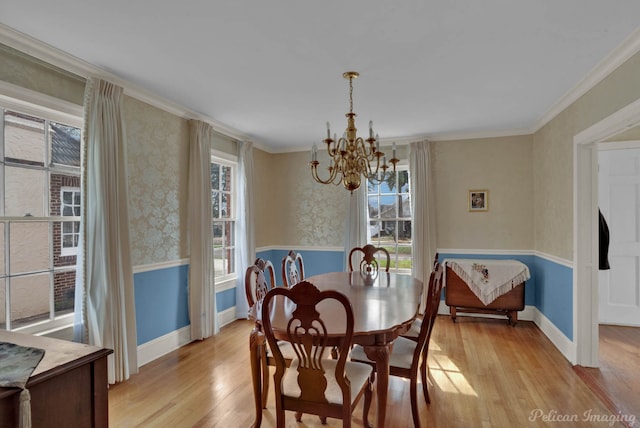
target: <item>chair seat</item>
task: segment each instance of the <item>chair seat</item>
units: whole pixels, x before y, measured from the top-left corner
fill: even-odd
[[[394,342],[390,357],[389,363],[391,367],[406,369],[411,369],[414,353],[417,343],[409,339],[402,337],[398,337]],[[351,361],[358,361],[367,362],[370,364],[376,364],[367,357],[362,346],[356,345],[352,350],[350,354]]]
[[[414,340],[417,340],[422,326],[422,319],[418,318],[413,321],[413,322],[410,328],[407,332],[402,335],[403,337],[410,338]]]
[[[278,341],[278,346],[285,360],[291,360],[295,359],[296,355],[292,345],[288,342],[283,340],[284,341]],[[267,343],[266,346],[267,358],[271,358],[273,355]]]
[[[351,405],[355,401],[363,386],[367,383],[372,371],[371,365],[351,361],[347,361],[345,365],[345,375],[349,379],[351,387]],[[322,366],[326,374],[327,384],[327,388],[325,392],[325,396],[330,404],[342,405],[342,395],[341,390],[335,378],[335,371],[337,364],[337,360],[329,359],[322,359]],[[289,370],[286,371],[283,380],[283,394],[288,397],[297,398],[301,396],[301,390],[298,384],[298,374],[297,372],[298,360],[294,360],[291,365]]]

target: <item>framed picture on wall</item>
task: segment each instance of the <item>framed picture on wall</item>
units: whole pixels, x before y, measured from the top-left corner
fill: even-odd
[[[488,211],[488,190],[469,190],[468,194],[469,212],[483,212]]]

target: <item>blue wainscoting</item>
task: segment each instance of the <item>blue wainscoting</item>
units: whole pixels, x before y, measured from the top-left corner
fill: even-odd
[[[136,273],[134,275],[134,288],[136,312],[137,334],[137,341],[138,345],[145,343],[169,333],[173,332],[190,324],[188,310],[188,265],[176,266]]]
[[[188,265],[176,266],[134,273],[138,346],[189,325],[188,302]],[[509,254],[480,254],[448,253],[442,252],[439,261],[449,258],[508,259],[519,260],[530,268],[531,278],[527,283],[525,289],[525,304],[536,308],[557,328],[570,340],[573,340],[573,269],[565,264],[537,255]],[[304,259],[306,276],[335,271],[345,270],[344,250],[298,250]],[[281,262],[289,249],[270,249],[257,252],[257,256],[271,261],[275,266],[277,283],[282,285]],[[216,293],[217,312],[221,312],[234,307],[236,303],[236,290],[233,288]]]
[[[558,263],[545,258],[536,256],[534,268],[537,279],[536,288],[535,305],[539,311],[561,331],[569,340],[573,341],[573,269],[563,264]]]
[[[300,253],[303,259],[306,277],[329,272],[345,271],[345,258],[343,250],[299,250],[295,249],[296,252]],[[279,286],[283,284],[282,275],[282,261],[290,249],[271,249],[269,250],[261,251],[257,253],[257,257],[269,260],[273,263],[276,273],[276,282]]]

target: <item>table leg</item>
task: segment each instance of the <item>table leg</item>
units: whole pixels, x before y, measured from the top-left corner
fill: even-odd
[[[262,416],[262,401],[261,358],[261,349],[264,344],[264,336],[258,328],[254,328],[251,332],[249,345],[250,349],[250,357],[252,381],[253,386],[255,409],[256,414],[254,423],[252,425],[253,428],[258,428],[261,426]]]
[[[369,359],[375,362],[376,366],[377,390],[377,422],[376,426],[380,428],[384,427],[386,416],[386,407],[388,391],[389,373],[390,373],[389,362],[389,358],[390,352],[389,345],[378,345],[374,346],[364,346],[365,353]]]

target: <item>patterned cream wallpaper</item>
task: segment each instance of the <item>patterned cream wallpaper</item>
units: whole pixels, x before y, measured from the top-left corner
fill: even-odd
[[[640,53],[637,53],[588,92],[534,134],[534,211],[535,227],[534,250],[569,260],[573,260],[573,138],[577,134],[629,104],[640,98]]]
[[[124,109],[127,153],[129,204],[132,262],[134,266],[178,260],[187,257],[186,225],[188,152],[188,125],[186,120],[129,97],[125,97]]]
[[[269,205],[265,207],[256,207],[256,230],[267,228],[271,233],[256,233],[256,246],[294,246],[340,247],[344,245],[344,231],[349,193],[344,188],[331,185],[322,185],[315,182],[311,176],[309,165],[309,153],[299,152],[273,155],[261,154],[253,158],[257,170],[269,177],[265,179],[256,176],[256,192],[263,192],[262,200],[269,199]]]
[[[531,250],[533,243],[533,219],[532,140],[531,135],[470,140],[442,141],[433,143],[432,155],[436,200],[437,244],[438,248],[458,249]],[[485,189],[489,191],[488,212],[469,212],[468,191],[472,189]]]

